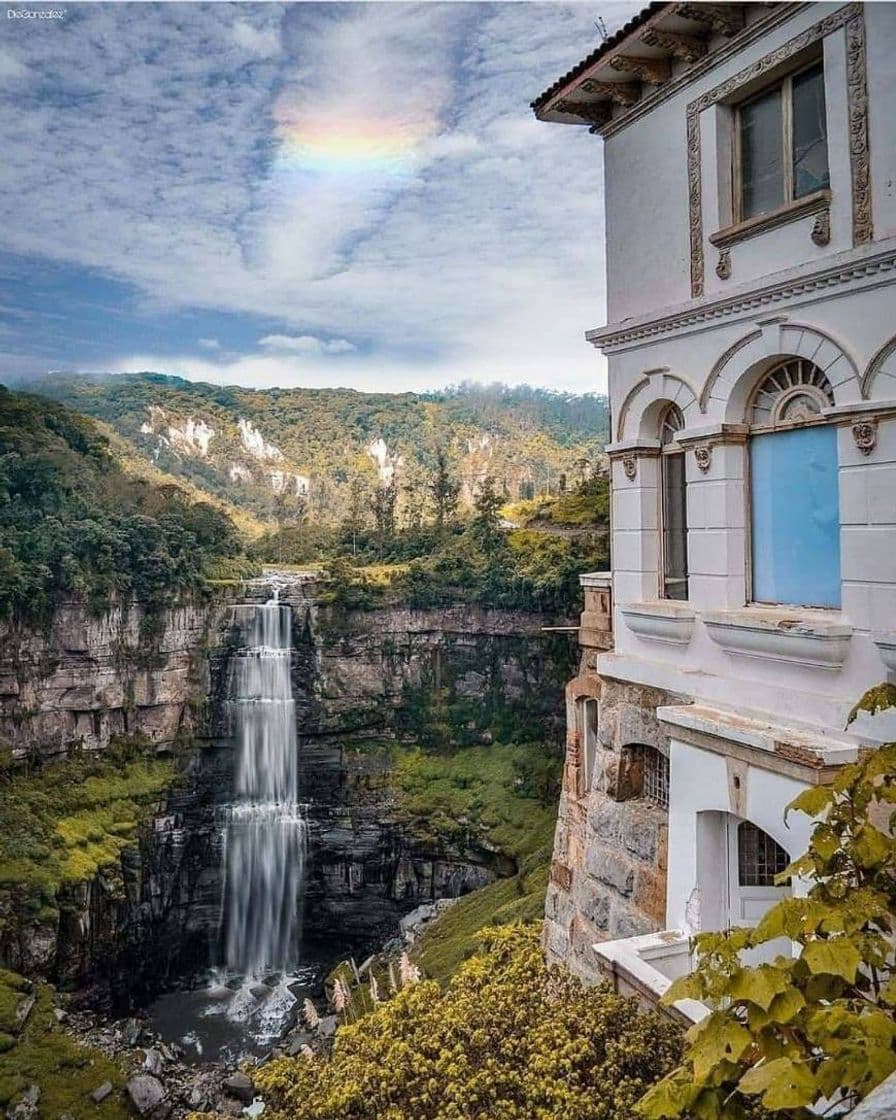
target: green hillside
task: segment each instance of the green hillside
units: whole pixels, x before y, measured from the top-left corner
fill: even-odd
[[[247,567],[236,528],[226,514],[206,501],[195,501],[177,485],[159,485],[129,472],[95,422],[41,396],[11,392],[0,385],[0,616],[37,617],[50,613],[62,594],[73,593],[101,603],[116,595],[135,596],[147,603],[162,602],[186,589],[203,587],[208,576],[233,574]]]
[[[394,487],[393,512],[399,527],[421,525],[433,517],[432,486],[441,455],[457,488],[460,510],[472,505],[479,481],[486,475],[493,477],[503,501],[515,501],[568,488],[597,467],[607,430],[607,401],[594,394],[578,396],[525,387],[463,386],[435,394],[363,394],[352,390],[279,389],[257,390],[201,384],[152,373],[117,376],[56,376],[40,383],[40,391],[110,425],[142,459],[261,520],[284,519],[334,526],[351,518],[374,519],[378,491]]]

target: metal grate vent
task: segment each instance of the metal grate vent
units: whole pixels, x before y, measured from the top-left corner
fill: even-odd
[[[642,797],[661,808],[668,809],[669,803],[669,759],[654,747],[641,747],[642,783]]]

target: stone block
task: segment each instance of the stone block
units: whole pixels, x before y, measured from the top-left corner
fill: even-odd
[[[609,931],[611,939],[622,939],[630,937],[641,936],[658,930],[662,923],[656,922],[630,905],[618,904],[612,908]]]
[[[589,874],[624,897],[628,897],[632,894],[634,886],[634,870],[629,862],[606,847],[593,847],[587,852],[586,867]]]
[[[604,797],[594,805],[589,813],[588,820],[589,828],[594,835],[588,839],[589,847],[596,841],[613,842],[618,841],[621,829],[620,808],[618,804]]]
[[[655,708],[646,708],[640,704],[625,703],[620,707],[619,720],[618,741],[620,745],[639,744],[658,746],[666,741],[658,723]]]
[[[661,818],[662,810],[642,802],[627,802],[621,824],[621,842],[626,851],[639,860],[656,867],[661,834],[666,831],[666,823]]]
[[[641,868],[636,874],[633,902],[636,910],[659,926],[665,922],[666,903],[666,882],[665,873],[652,872]]]
[[[547,954],[556,960],[565,962],[568,958],[569,946],[569,936],[567,930],[550,920],[546,920],[544,927],[544,943]]]
[[[605,931],[609,928],[610,910],[610,897],[605,885],[601,884],[590,878],[582,877],[582,881],[577,887],[575,894],[575,900],[578,910],[583,917],[597,929]]]

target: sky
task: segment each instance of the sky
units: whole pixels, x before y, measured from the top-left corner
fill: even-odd
[[[537,123],[527,103],[600,42],[594,19],[600,15],[611,33],[637,10],[639,3],[370,3],[79,3],[63,6],[15,4],[0,11],[0,380],[30,378],[54,370],[121,372],[153,370],[221,384],[349,387],[370,391],[422,390],[470,380],[526,383],[568,391],[603,391],[606,369],[583,332],[604,322],[602,144],[585,129]],[[61,18],[25,17],[25,13],[61,13]]]

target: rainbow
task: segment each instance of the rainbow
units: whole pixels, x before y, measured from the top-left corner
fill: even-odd
[[[285,121],[278,122],[277,135],[280,145],[274,161],[278,169],[316,175],[357,176],[402,174],[411,168],[420,145],[432,132],[432,123],[424,121],[392,121],[373,118],[354,118],[350,120],[335,117],[301,124]]]

